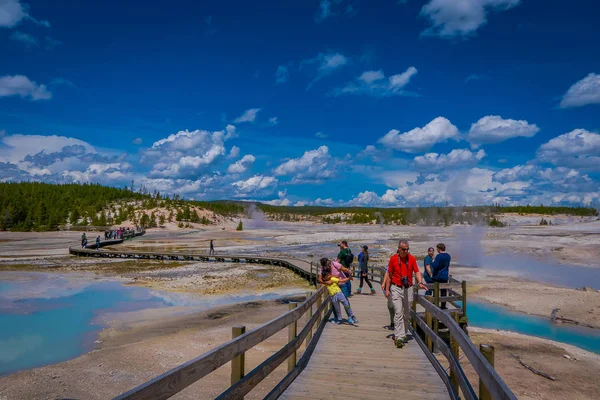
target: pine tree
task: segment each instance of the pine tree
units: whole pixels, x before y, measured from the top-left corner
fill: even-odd
[[[243,231],[243,225],[241,220],[240,220],[238,225],[236,229],[236,231]]]

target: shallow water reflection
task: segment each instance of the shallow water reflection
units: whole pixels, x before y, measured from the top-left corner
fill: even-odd
[[[182,293],[163,292],[135,286],[126,286],[116,281],[102,281],[81,277],[74,279],[70,276],[55,274],[0,272],[0,349],[0,375],[5,375],[16,371],[68,360],[90,351],[94,346],[94,339],[107,321],[120,313],[160,307],[186,307],[178,309],[177,313],[205,311],[220,306],[252,301],[273,300],[287,295],[305,293],[300,287],[266,293],[239,293],[235,295],[198,297]]]

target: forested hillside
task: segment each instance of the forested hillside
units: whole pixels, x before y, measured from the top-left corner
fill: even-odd
[[[151,196],[129,190],[92,184],[73,184],[57,185],[34,182],[23,182],[19,183],[0,183],[0,230],[36,231],[55,230],[61,225],[68,223],[76,224],[107,225],[107,218],[102,211],[110,202],[119,201],[141,200]],[[111,221],[118,224],[120,221]]]
[[[122,189],[94,184],[71,184],[59,185],[34,182],[22,182],[18,183],[0,183],[0,230],[27,231],[43,231],[56,230],[65,225],[76,226],[94,226],[98,227],[117,226],[126,221],[148,227],[162,226],[166,221],[172,221],[191,223],[210,224],[214,221],[198,215],[197,211],[202,209],[224,217],[234,217],[244,212],[244,205],[232,202],[206,202],[185,200],[176,195],[172,197],[163,195],[159,192],[150,193],[143,187],[136,192],[126,188]]]

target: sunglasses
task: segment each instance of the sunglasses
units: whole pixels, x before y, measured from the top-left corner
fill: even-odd
[[[399,248],[400,251],[409,251],[409,248]]]

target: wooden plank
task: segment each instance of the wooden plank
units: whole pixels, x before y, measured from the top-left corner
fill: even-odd
[[[451,302],[451,304],[454,302],[459,301],[461,300],[461,296],[446,296],[442,297],[439,297],[439,301],[442,302]]]
[[[447,326],[451,334],[455,339],[478,375],[494,399],[499,400],[509,399],[514,400],[518,399],[494,369],[481,354],[460,327],[448,314],[437,308],[421,296],[418,296],[418,303]]]
[[[439,283],[439,288],[442,289],[454,289],[461,288],[461,284],[459,283]],[[434,289],[434,283],[430,283],[428,284],[424,283],[425,286],[429,289]]]
[[[445,370],[435,356],[429,350],[426,345],[419,336],[416,331],[416,329],[412,329],[411,333],[414,339],[419,345],[431,363],[446,386],[447,389],[450,396],[451,400],[458,400],[460,399],[457,393],[453,389],[451,385]],[[415,317],[415,324],[417,323]]]
[[[269,400],[274,399],[278,399],[283,391],[285,391],[298,375],[304,370],[310,359],[326,325],[331,312],[331,307],[321,322],[309,346],[302,356],[296,368],[289,373],[265,398]]]
[[[356,295],[350,299],[352,309],[359,320],[357,326],[327,324],[322,336],[306,369],[296,378],[282,395],[280,399],[300,398],[329,399],[341,396],[348,399],[376,398],[380,400],[392,400],[431,399],[440,400],[449,398],[447,387],[440,378],[434,367],[416,341],[410,341],[403,349],[396,349],[392,340],[387,337],[393,333],[382,328],[390,321],[384,296]]]

